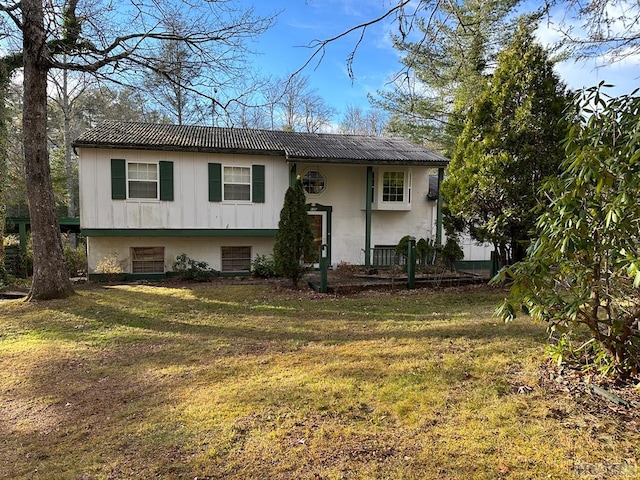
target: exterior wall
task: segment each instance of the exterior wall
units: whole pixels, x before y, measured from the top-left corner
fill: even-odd
[[[241,230],[273,230],[277,228],[285,192],[289,184],[290,166],[283,157],[133,150],[90,149],[81,148],[80,153],[80,200],[81,226],[83,230],[100,229],[108,230],[153,229],[156,236],[164,229]],[[437,174],[436,168],[399,166],[395,167],[374,167],[375,191],[372,215],[371,245],[396,245],[404,235],[435,240],[436,202],[428,199],[429,175]],[[309,170],[321,171],[326,181],[325,190],[318,194],[307,194],[307,203],[331,207],[331,260],[334,265],[340,262],[365,264],[366,180],[367,167],[362,165],[315,164],[299,162],[296,171],[301,177]],[[124,263],[125,271],[130,271],[130,246],[165,246],[165,271],[171,271],[175,257],[185,252],[192,259],[206,262],[217,271],[221,269],[220,246],[252,246],[252,258],[259,254],[271,255],[274,237],[160,237],[101,237],[89,238],[89,269],[92,273],[100,260],[114,253]],[[172,161],[173,165],[174,201],[129,199],[125,200],[111,200],[111,158],[137,162]],[[256,203],[236,201],[210,202],[208,192],[208,163],[240,166],[265,165],[265,203]],[[383,170],[404,172],[411,177],[411,203],[406,205],[382,205],[382,174]],[[462,240],[466,260],[489,260],[490,248]]]
[[[123,229],[132,228],[177,229],[195,228],[202,229],[276,229],[285,192],[288,185],[288,166],[282,157],[195,153],[185,152],[97,149],[81,148],[79,152],[79,168],[81,225],[83,229]],[[141,199],[111,200],[111,165],[109,161],[113,158],[136,162],[174,161],[174,201],[166,201]],[[208,198],[208,162],[232,166],[265,165],[265,203],[255,203],[238,201],[210,202]]]
[[[492,245],[488,244],[479,244],[473,240],[470,236],[466,235],[461,237],[460,241],[460,245],[464,253],[464,260],[483,261],[487,261],[491,260],[491,253],[494,249]]]
[[[331,256],[332,263],[345,262],[356,264],[364,264],[365,258],[366,184],[366,166],[358,165],[297,164],[297,173],[302,176],[309,170],[319,170],[326,178],[326,188],[322,193],[315,195],[307,194],[307,202],[332,207]],[[434,203],[427,200],[429,174],[438,171],[427,167],[383,167],[388,170],[411,172],[411,209],[382,210],[381,199],[381,169],[374,167],[375,179],[375,200],[372,213],[371,246],[380,245],[396,245],[404,235],[410,235],[420,238],[435,238],[435,214]]]
[[[96,267],[101,260],[112,256],[116,258],[124,273],[131,273],[131,264],[130,251],[131,247],[165,247],[165,272],[173,271],[173,266],[177,256],[186,253],[188,257],[194,260],[207,262],[211,268],[221,271],[221,246],[251,246],[252,261],[258,255],[271,255],[273,248],[274,238],[250,238],[172,237],[90,237],[87,244],[89,274],[96,273]]]

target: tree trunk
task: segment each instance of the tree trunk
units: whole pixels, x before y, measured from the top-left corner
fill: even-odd
[[[72,291],[70,282],[63,259],[60,229],[58,224],[48,156],[47,129],[47,79],[48,65],[45,57],[46,43],[42,4],[40,0],[22,0],[24,88],[23,125],[27,190],[31,224],[34,269],[32,287],[28,298],[34,300],[44,300],[68,297]]]

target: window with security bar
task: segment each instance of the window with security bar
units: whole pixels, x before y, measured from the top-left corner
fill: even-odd
[[[151,273],[164,273],[164,247],[131,247],[132,273],[136,274]]]
[[[245,246],[230,246],[224,247],[221,247],[221,271],[251,271],[251,247]]]

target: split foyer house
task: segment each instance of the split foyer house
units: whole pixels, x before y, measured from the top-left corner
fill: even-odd
[[[376,262],[376,251],[396,245],[404,235],[441,241],[441,229],[437,188],[448,159],[401,138],[309,133],[159,124],[106,122],[82,134],[73,144],[79,158],[81,230],[87,237],[89,274],[96,273],[99,264],[106,259],[116,260],[124,272],[134,275],[163,275],[171,271],[177,256],[184,253],[192,259],[207,262],[213,269],[232,274],[247,272],[256,255],[271,255],[286,190],[298,177],[302,180],[306,193],[308,211],[318,244],[326,244],[330,265],[344,262],[368,266]]]

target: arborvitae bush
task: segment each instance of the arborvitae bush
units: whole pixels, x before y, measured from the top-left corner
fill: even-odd
[[[273,255],[277,273],[292,280],[293,286],[297,287],[299,281],[308,269],[304,262],[304,258],[313,254],[313,235],[306,208],[306,198],[301,180],[298,178],[294,186],[289,187],[285,195],[283,207],[280,214]]]

